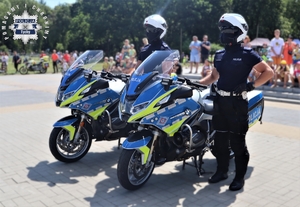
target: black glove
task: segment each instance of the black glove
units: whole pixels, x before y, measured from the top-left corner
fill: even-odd
[[[254,84],[254,82],[249,82],[246,84],[242,84],[238,85],[234,91],[235,94],[240,95],[245,91],[249,92],[250,91],[254,90],[255,89]]]

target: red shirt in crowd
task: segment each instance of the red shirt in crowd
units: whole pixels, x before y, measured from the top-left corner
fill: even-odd
[[[68,64],[70,60],[70,55],[66,53],[63,55],[63,58]]]

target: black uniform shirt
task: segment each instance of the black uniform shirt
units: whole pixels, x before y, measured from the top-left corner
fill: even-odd
[[[143,61],[150,55],[151,55],[151,53],[157,50],[171,50],[169,46],[164,42],[161,40],[157,41],[156,41],[151,44],[149,44],[143,47],[141,51],[138,56],[138,60]]]
[[[217,86],[219,90],[230,91],[234,91],[238,85],[243,83],[247,84],[247,78],[253,67],[255,65],[262,61],[262,58],[254,51],[250,48],[243,47],[239,44],[235,45],[226,47],[226,49],[217,51],[215,55],[214,62],[214,66],[217,70],[220,76],[218,81]]]

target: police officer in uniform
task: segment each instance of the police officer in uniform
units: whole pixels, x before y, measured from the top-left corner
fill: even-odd
[[[167,24],[164,18],[157,14],[155,14],[145,18],[144,23],[144,28],[146,29],[146,33],[149,44],[143,47],[141,51],[138,56],[138,62],[136,68],[153,52],[157,50],[171,50],[169,47],[162,39],[165,35],[167,31]]]
[[[273,75],[273,71],[261,58],[261,57],[250,48],[241,47],[241,43],[247,34],[248,26],[243,16],[233,13],[225,13],[220,19],[218,24],[220,31],[220,41],[226,48],[216,52],[214,60],[214,68],[210,75],[200,80],[200,84],[210,84],[218,80],[216,89],[217,95],[214,101],[214,105],[216,108],[216,113],[213,117],[213,126],[216,131],[214,144],[216,153],[217,165],[217,169],[214,175],[209,178],[209,183],[216,183],[228,178],[229,154],[229,140],[232,149],[235,155],[235,162],[236,172],[235,177],[228,189],[233,191],[240,190],[244,185],[244,177],[246,173],[249,159],[249,153],[246,145],[245,136],[248,130],[248,107],[247,92],[252,90],[268,81]],[[254,82],[247,82],[247,78],[252,68],[262,74]]]

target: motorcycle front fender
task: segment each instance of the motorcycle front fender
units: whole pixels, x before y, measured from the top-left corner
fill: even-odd
[[[122,144],[122,148],[130,150],[134,149],[139,151],[142,155],[142,163],[143,165],[146,164],[150,153],[151,142],[153,139],[153,135],[150,131],[146,130],[142,130],[142,131],[137,132],[128,137]]]
[[[75,131],[75,127],[71,125],[73,125],[76,121],[79,121],[79,119],[72,115],[65,117],[59,120],[55,123],[54,123],[53,127],[58,128],[63,128],[69,132],[69,139],[72,140],[74,139]]]

